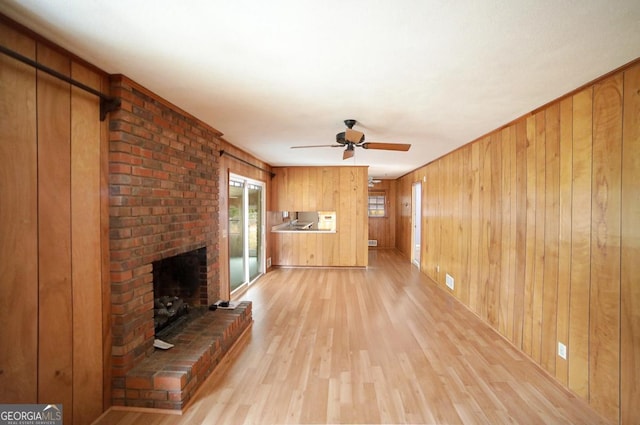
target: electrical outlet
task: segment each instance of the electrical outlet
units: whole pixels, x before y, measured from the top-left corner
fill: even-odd
[[[454,278],[450,275],[447,272],[446,277],[446,284],[449,289],[453,290],[454,288]]]
[[[268,257],[267,260],[266,264],[267,268],[271,267],[272,263],[272,261],[271,257]]]
[[[561,342],[558,342],[558,354],[561,358],[566,360],[567,358],[567,350],[566,345]]]
[[[440,272],[440,268],[439,265],[436,265],[436,273],[439,273]]]

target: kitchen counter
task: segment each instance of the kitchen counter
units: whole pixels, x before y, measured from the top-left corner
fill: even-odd
[[[276,233],[336,233],[336,231],[331,229],[322,228],[318,228],[318,223],[306,222],[288,222],[290,223],[285,223],[272,227],[271,232]]]

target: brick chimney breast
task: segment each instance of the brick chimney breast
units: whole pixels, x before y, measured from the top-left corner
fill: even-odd
[[[111,94],[121,99],[122,107],[109,115],[110,264],[112,297],[113,367],[113,389],[124,388],[124,375],[133,367],[153,351],[154,328],[153,313],[153,287],[152,262],[205,247],[206,251],[206,297],[202,297],[202,304],[212,303],[219,299],[220,289],[217,242],[219,221],[218,186],[220,133],[120,74],[111,77]]]

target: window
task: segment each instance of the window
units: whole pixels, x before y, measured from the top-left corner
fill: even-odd
[[[368,217],[386,217],[386,197],[384,192],[369,192],[368,201]]]

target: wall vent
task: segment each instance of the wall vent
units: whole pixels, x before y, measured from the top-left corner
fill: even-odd
[[[368,246],[370,247],[374,247],[378,246],[378,241],[376,240],[368,240]]]

